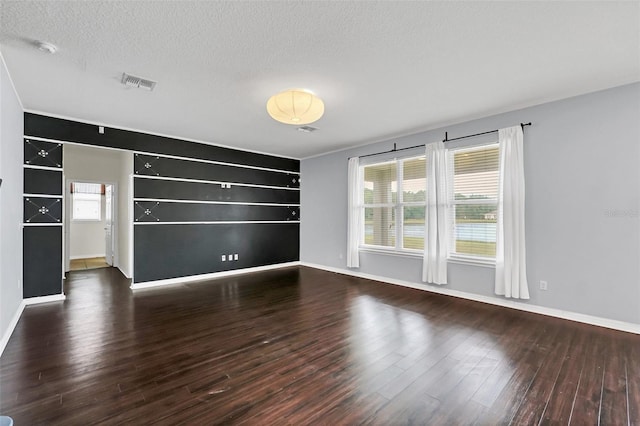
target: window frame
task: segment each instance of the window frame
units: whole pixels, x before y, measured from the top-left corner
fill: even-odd
[[[359,165],[360,187],[360,196],[359,209],[362,220],[360,240],[358,250],[360,251],[400,256],[423,257],[425,249],[411,249],[403,248],[404,206],[423,206],[426,210],[427,196],[427,185],[425,185],[425,202],[405,202],[403,187],[404,161],[419,159],[426,159],[425,154],[414,154],[406,157],[387,159]],[[388,163],[395,163],[398,183],[396,203],[387,203],[365,204],[364,197],[364,168]],[[478,144],[457,146],[448,148],[446,153],[449,166],[447,185],[449,189],[448,203],[450,211],[450,218],[446,221],[452,236],[450,242],[455,242],[455,205],[494,205],[498,211],[499,194],[494,198],[472,200],[455,200],[455,190],[454,185],[455,171],[453,167],[455,154],[467,151],[469,152],[500,147],[498,141],[494,140]],[[396,225],[395,234],[395,247],[383,246],[365,243],[365,233],[366,229],[365,212],[365,207],[390,207],[394,209]],[[495,256],[485,256],[459,253],[455,253],[455,245],[450,245],[447,256],[447,262],[452,263],[472,265],[494,268],[496,263]]]
[[[455,154],[460,153],[478,151],[500,147],[498,141],[492,141],[481,144],[451,148],[447,149],[447,161],[449,165],[448,178],[449,197],[448,201],[450,212],[450,219],[448,219],[448,224],[451,235],[450,242],[455,243],[455,229],[456,223],[455,210],[455,206],[460,205],[495,205],[496,212],[498,211],[499,193],[499,186],[496,198],[477,199],[455,200],[455,194],[454,181],[455,177],[454,162]],[[495,266],[496,261],[495,256],[487,256],[459,253],[455,252],[455,244],[450,244],[447,257],[448,261],[455,263],[474,264],[490,266]],[[498,181],[499,179],[499,166],[498,168]]]
[[[423,257],[424,249],[420,249],[404,248],[404,207],[420,206],[426,209],[426,195],[424,201],[419,201],[405,202],[404,197],[403,185],[404,179],[404,163],[408,161],[420,159],[426,160],[426,154],[419,154],[400,158],[396,158],[362,165],[359,166],[360,184],[360,214],[362,218],[362,222],[360,235],[359,250],[389,254],[417,256]],[[366,204],[364,200],[364,191],[365,173],[364,169],[367,167],[383,165],[384,164],[396,164],[396,169],[397,193],[395,202],[387,203],[374,203]],[[395,215],[395,247],[371,244],[365,242],[366,231],[365,208],[379,208],[381,207],[392,208]],[[426,194],[426,184],[424,189]]]
[[[101,222],[103,219],[102,215],[102,211],[103,195],[99,193],[97,194],[75,193],[71,193],[71,210],[71,222]],[[80,201],[94,202],[98,204],[98,214],[97,218],[76,218],[75,213],[76,195],[96,195],[98,200],[82,200]]]

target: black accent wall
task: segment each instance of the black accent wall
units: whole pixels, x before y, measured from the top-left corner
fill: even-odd
[[[62,173],[63,155],[61,143],[47,142],[24,138],[24,181],[23,214],[23,292],[24,298],[62,294]]]
[[[299,171],[299,161],[285,158],[248,152],[221,147],[143,133],[111,128],[105,128],[104,134],[98,133],[98,126],[79,122],[29,113],[25,113],[24,121],[25,135],[65,142],[72,142],[101,147],[106,147],[157,154],[174,155],[190,158],[257,166],[282,170]]]
[[[23,231],[23,248],[24,252],[23,275],[23,294],[24,298],[62,294],[62,226],[28,227],[24,226]]]
[[[300,181],[298,160],[248,152],[165,137],[105,127],[103,133],[94,125],[29,113],[25,113],[25,136],[134,151],[133,219],[134,223],[134,283],[196,275],[296,261],[299,259]],[[27,192],[27,176],[25,171],[25,193],[36,194],[62,187],[54,176],[44,173],[52,170],[30,170],[29,185],[34,192]],[[33,143],[25,147],[25,158],[44,161],[37,156],[42,147]],[[38,210],[25,200],[25,219]],[[46,207],[54,218],[57,214],[56,205]],[[37,216],[37,220],[44,221],[48,218]],[[62,164],[62,154],[57,164]]]
[[[134,259],[145,259],[134,263],[134,277],[142,276],[147,281],[201,274],[274,264],[297,260],[299,255],[298,234],[298,224],[250,224],[236,225],[232,224],[204,225],[197,224],[187,225],[155,225],[135,226],[134,233],[135,244]],[[222,253],[227,257],[239,254],[238,261],[221,261]]]

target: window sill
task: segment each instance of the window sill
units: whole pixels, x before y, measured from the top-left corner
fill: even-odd
[[[484,267],[489,268],[495,268],[495,260],[491,259],[482,259],[470,257],[458,256],[448,257],[447,262],[449,263],[467,265]],[[371,247],[361,247],[358,248],[360,252],[404,257],[423,258],[423,254],[420,252],[410,251],[388,250]]]
[[[390,255],[404,257],[415,257],[422,258],[423,256],[422,252],[412,251],[405,251],[386,249],[371,247],[365,247],[361,246],[358,251],[379,254]]]
[[[495,259],[483,259],[468,257],[452,256],[447,259],[448,263],[460,264],[465,265],[477,266],[489,268],[495,268]]]

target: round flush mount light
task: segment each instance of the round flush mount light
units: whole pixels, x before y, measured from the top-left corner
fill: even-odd
[[[304,89],[290,89],[272,96],[267,103],[267,113],[275,120],[282,123],[294,125],[300,125],[312,123],[321,118],[324,113],[324,104],[322,100],[309,91]]]
[[[37,41],[36,44],[39,50],[47,53],[52,54],[56,53],[57,49],[57,47],[51,43],[41,41]]]

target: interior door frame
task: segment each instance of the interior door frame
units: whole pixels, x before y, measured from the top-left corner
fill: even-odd
[[[116,235],[113,234],[117,231],[116,225],[117,217],[117,211],[116,207],[115,202],[117,198],[117,189],[116,184],[106,182],[102,184],[105,185],[105,219],[107,215],[106,206],[107,206],[106,191],[106,186],[111,186],[111,191],[109,204],[111,208],[109,213],[111,219],[110,224],[111,222],[111,238],[110,242],[111,246],[111,262],[106,258],[107,250],[105,250],[105,259],[108,264],[113,267],[117,267],[116,261],[117,257],[117,252],[116,254],[117,246]],[[105,245],[107,244],[105,238]]]
[[[66,214],[64,218],[64,236],[63,240],[64,252],[64,273],[70,271],[70,234],[71,212],[71,203],[70,184],[73,182],[82,182],[109,185],[113,186],[112,187],[111,205],[112,211],[112,223],[111,242],[113,249],[113,267],[119,267],[119,256],[117,236],[119,224],[118,221],[118,184],[114,182],[91,179],[64,177],[65,187],[63,193],[63,201]]]

